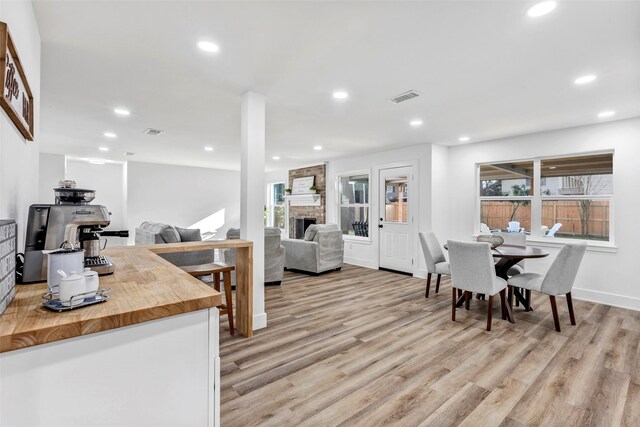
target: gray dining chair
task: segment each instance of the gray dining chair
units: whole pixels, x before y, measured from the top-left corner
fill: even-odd
[[[526,297],[527,305],[530,300],[530,294],[531,290],[549,295],[550,302],[556,331],[561,332],[555,296],[565,295],[567,302],[571,325],[576,325],[571,295],[571,291],[580,265],[586,250],[586,242],[566,244],[561,250],[545,275],[534,273],[523,273],[510,278],[507,283],[511,286],[525,289],[527,293]]]
[[[487,331],[491,331],[492,319],[493,297],[499,292],[503,319],[507,319],[506,293],[507,281],[497,276],[495,270],[490,244],[481,242],[464,242],[449,240],[447,244],[449,253],[452,284],[452,321],[455,321],[455,317],[457,301],[457,289],[464,291],[466,309],[469,309],[470,296],[473,292],[488,295],[487,322]]]
[[[427,267],[427,276],[426,283],[425,298],[429,297],[430,286],[432,274],[437,274],[436,285],[436,293],[438,293],[441,279],[441,275],[450,275],[450,269],[449,264],[446,260],[440,244],[437,238],[433,232],[424,233],[420,232],[419,237],[426,263]]]

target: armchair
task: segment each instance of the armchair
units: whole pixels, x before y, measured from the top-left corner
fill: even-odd
[[[280,285],[283,278],[285,257],[285,249],[281,242],[281,234],[280,229],[273,227],[265,227],[264,234],[265,234],[264,247],[264,282],[268,285]],[[235,249],[226,249],[222,252],[225,264],[235,265],[236,261],[236,253]],[[240,239],[240,230],[236,228],[230,228],[226,234],[227,239]],[[231,279],[232,285],[235,285],[235,270],[231,274]]]
[[[332,270],[340,270],[343,263],[344,243],[342,237],[342,231],[334,224],[324,224],[320,225],[312,225],[308,227],[303,240],[293,239],[283,239],[282,243],[286,250],[285,261],[285,268],[308,272],[316,275],[320,273]]]

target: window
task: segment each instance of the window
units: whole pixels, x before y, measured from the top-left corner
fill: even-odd
[[[534,160],[508,163],[480,165],[480,228],[486,230],[485,225],[492,230],[508,230],[510,221],[519,221],[521,230],[539,237],[610,241],[610,213],[613,194],[613,153],[598,154]]]
[[[360,238],[369,238],[369,173],[342,175],[337,178],[338,190],[338,218],[339,226],[344,235],[354,236]]]
[[[274,183],[267,186],[267,198],[268,202],[265,208],[265,212],[264,217],[266,226],[276,227],[284,230],[285,226],[285,204],[284,195],[285,183]]]

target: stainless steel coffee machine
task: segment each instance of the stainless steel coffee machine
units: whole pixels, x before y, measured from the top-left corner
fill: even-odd
[[[93,190],[59,188],[54,190],[56,194],[56,204],[39,204],[31,205],[29,209],[22,281],[26,283],[46,280],[47,270],[47,256],[42,253],[43,250],[58,249],[64,242],[68,242],[74,247],[86,246],[84,267],[88,267],[102,275],[113,273],[115,266],[110,258],[99,254],[95,247],[95,241],[99,232],[106,236],[107,232],[101,229],[110,224],[110,213],[105,206],[88,204],[94,197]],[[128,237],[128,231],[116,231],[107,233],[113,236]],[[99,239],[96,247],[100,248]]]

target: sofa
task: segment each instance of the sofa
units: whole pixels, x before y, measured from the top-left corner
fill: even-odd
[[[285,249],[281,242],[281,233],[280,229],[273,227],[265,227],[264,232],[265,236],[264,245],[264,279],[265,285],[280,285],[283,278],[285,258]],[[225,264],[236,265],[236,253],[235,249],[224,249],[222,253]],[[240,230],[236,228],[230,228],[226,235],[226,239],[240,239]],[[235,285],[235,270],[232,274],[232,285]]]
[[[148,245],[197,241],[202,241],[200,230],[177,227],[171,225],[147,221],[142,223],[139,227],[135,229],[135,245]],[[158,255],[177,266],[194,265],[204,264],[214,262],[214,250],[191,251],[190,252],[163,254]]]
[[[342,232],[336,224],[316,224],[308,227],[302,240],[298,239],[283,239],[282,243],[286,250],[285,263],[285,268],[295,270],[316,274],[333,270],[340,270],[343,264],[344,245]]]

